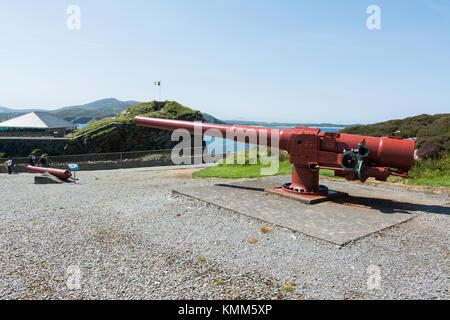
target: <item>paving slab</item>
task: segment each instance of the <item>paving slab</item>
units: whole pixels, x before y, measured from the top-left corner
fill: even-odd
[[[54,177],[47,175],[42,175],[38,176],[35,176],[34,179],[34,183],[37,184],[60,184],[64,183],[60,180]]]
[[[341,246],[366,236],[409,220],[424,212],[434,212],[441,213],[450,212],[448,207],[437,205],[431,199],[421,198],[411,192],[399,192],[347,182],[325,181],[329,188],[341,192],[347,192],[349,196],[311,205],[263,191],[268,188],[279,187],[290,179],[286,175],[259,179],[241,180],[229,183],[200,187],[186,187],[174,189],[173,193],[204,201],[211,204],[276,225],[290,229]]]

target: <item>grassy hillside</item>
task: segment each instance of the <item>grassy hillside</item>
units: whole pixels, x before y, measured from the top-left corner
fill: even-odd
[[[405,138],[417,138],[416,143],[417,155],[422,158],[438,158],[450,153],[450,113],[431,115],[423,114],[418,116],[410,117],[400,120],[392,120],[384,122],[367,125],[355,126],[341,130],[343,133],[367,135],[372,136],[393,136]]]
[[[134,117],[138,115],[159,118],[174,119],[196,121],[204,121],[203,117],[201,113],[184,106],[174,101],[165,101],[163,102],[153,101],[146,103],[142,103],[128,108],[115,117],[110,117],[100,120],[91,122],[85,128],[75,131],[71,136],[72,138],[66,146],[66,154],[99,153],[110,152],[129,151],[167,149],[173,147],[176,143],[171,142],[170,136],[172,132],[142,127],[138,127],[134,125]]]
[[[150,117],[172,119],[181,119],[196,114],[200,114],[200,112],[193,110],[174,101],[167,101],[163,102],[155,101],[144,103],[129,107],[118,115],[114,117],[108,117],[97,121],[93,121],[83,129],[77,130],[71,136],[75,137],[111,123],[122,123],[126,125],[130,125],[134,123],[134,117],[138,115]]]

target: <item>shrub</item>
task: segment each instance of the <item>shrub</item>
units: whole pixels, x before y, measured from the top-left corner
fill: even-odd
[[[360,126],[356,126],[344,129],[342,132],[346,133],[373,136],[393,136],[405,138],[416,138],[416,148],[418,151],[417,155],[422,158],[431,158],[436,159],[450,152],[450,113],[444,114],[429,115],[423,114],[418,116],[406,118],[401,120],[394,120],[373,124]]]
[[[442,157],[435,159],[429,158],[420,160],[414,162],[413,166],[409,172],[409,175],[412,181],[422,179],[433,179],[438,178],[445,179],[447,176],[450,180],[450,158],[448,154],[447,154]]]

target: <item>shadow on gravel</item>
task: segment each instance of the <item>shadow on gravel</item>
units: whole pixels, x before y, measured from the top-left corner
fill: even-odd
[[[331,200],[330,201],[338,204],[357,207],[377,210],[383,213],[388,214],[400,213],[411,214],[411,211],[425,212],[429,213],[449,215],[450,213],[450,208],[445,206],[439,205],[430,205],[404,202],[387,199],[367,198],[369,197],[351,196],[343,198]]]

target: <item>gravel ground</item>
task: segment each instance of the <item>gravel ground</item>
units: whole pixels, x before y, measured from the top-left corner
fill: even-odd
[[[267,233],[260,232],[263,223],[253,219],[182,197],[173,197],[170,190],[175,186],[197,186],[226,181],[218,179],[190,179],[191,170],[164,171],[141,168],[107,171],[77,172],[78,184],[46,185],[33,185],[33,174],[0,175],[0,203],[1,213],[0,236],[0,298],[9,299],[278,299],[449,299],[449,215],[425,213],[410,221],[360,240],[341,248],[319,240],[275,226]],[[258,242],[251,244],[246,241],[255,237]],[[289,281],[295,282],[288,286],[284,285]]]

